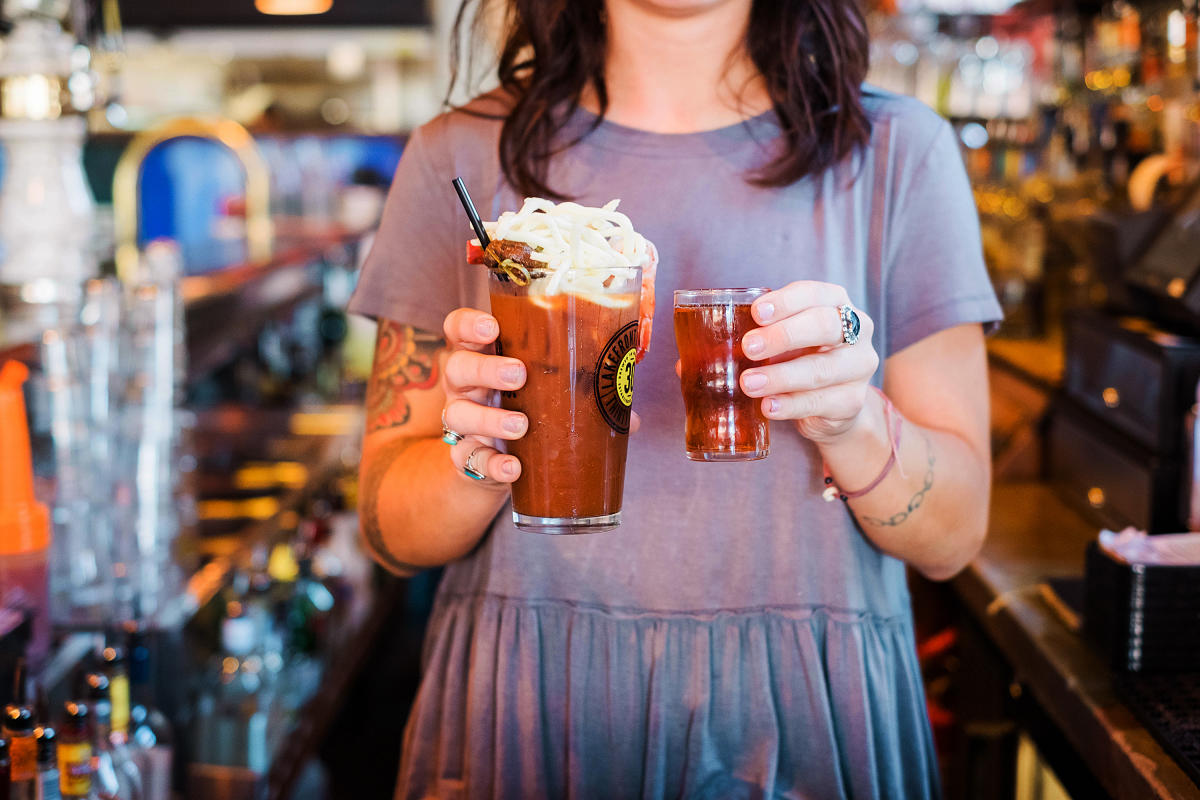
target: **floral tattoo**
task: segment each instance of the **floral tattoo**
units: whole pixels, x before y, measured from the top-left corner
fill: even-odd
[[[406,391],[428,389],[438,384],[437,352],[445,346],[444,339],[433,334],[381,319],[378,329],[374,364],[368,385],[366,400],[368,433],[405,425],[411,417],[411,407],[406,395]]]

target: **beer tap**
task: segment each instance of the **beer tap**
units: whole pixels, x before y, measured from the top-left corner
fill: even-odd
[[[225,146],[239,161],[244,171],[246,191],[246,226],[247,254],[251,260],[264,260],[270,257],[273,237],[269,203],[270,177],[266,163],[251,134],[240,124],[233,120],[224,118],[181,117],[167,120],[136,135],[123,153],[116,168],[113,185],[113,201],[117,240],[116,263],[118,276],[125,282],[133,281],[139,262],[138,240],[140,197],[140,175],[143,162],[152,150],[167,141],[185,137],[207,139]]]
[[[0,142],[6,150],[6,174],[0,192],[0,245],[4,250],[0,266],[0,283],[26,285],[35,282],[43,286],[38,297],[76,295],[85,280],[95,276],[99,267],[93,250],[94,206],[82,166],[82,149],[87,125],[68,85],[78,53],[76,39],[63,28],[63,21],[71,10],[71,0],[3,0],[2,14],[12,25],[0,57]]]

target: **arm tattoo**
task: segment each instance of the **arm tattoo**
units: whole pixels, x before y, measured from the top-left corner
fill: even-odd
[[[411,408],[405,393],[409,389],[423,390],[437,385],[437,352],[446,344],[441,337],[382,319],[379,323],[373,369],[367,386],[367,434],[408,423],[411,416]]]
[[[926,434],[925,439],[928,457],[927,468],[922,486],[909,500],[906,508],[885,519],[865,515],[861,517],[862,521],[881,527],[895,527],[906,521],[923,503],[933,486],[934,481],[935,453],[932,440]]]
[[[398,439],[382,446],[372,459],[369,465],[364,471],[360,493],[360,530],[381,564],[395,573],[412,573],[420,571],[425,568],[401,561],[392,555],[383,537],[379,515],[379,498],[385,476],[397,459],[415,440],[409,439]]]

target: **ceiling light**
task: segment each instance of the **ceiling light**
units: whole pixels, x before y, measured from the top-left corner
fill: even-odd
[[[255,7],[260,13],[271,15],[286,15],[290,16],[305,15],[315,15],[324,13],[330,10],[333,0],[255,0]]]

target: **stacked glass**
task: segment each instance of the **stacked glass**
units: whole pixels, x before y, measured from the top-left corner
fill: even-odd
[[[81,287],[4,287],[5,339],[40,331],[39,374],[32,388],[31,414],[36,442],[42,442],[38,470],[53,519],[50,583],[52,617],[58,625],[84,629],[133,618],[151,626],[169,623],[183,584],[173,551],[178,532],[193,515],[180,476],[189,463],[181,445],[189,416],[180,409],[185,373],[185,349],[178,251],[170,246],[151,245],[136,283],[128,287],[107,279],[90,280]]]

